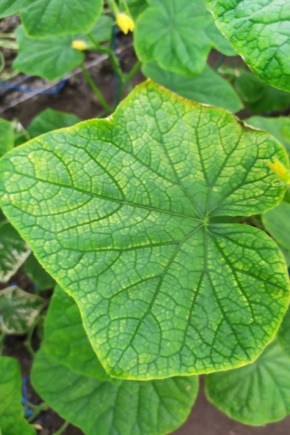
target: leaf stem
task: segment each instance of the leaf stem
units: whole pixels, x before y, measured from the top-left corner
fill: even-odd
[[[99,44],[95,39],[91,33],[88,33],[87,35],[99,53],[106,54],[107,54],[110,61],[112,67],[116,75],[123,81],[123,77],[124,75],[121,69],[119,60],[111,49],[107,47],[105,47]]]
[[[91,76],[86,68],[85,67],[83,63],[81,66],[82,72],[88,84],[91,88],[99,102],[106,111],[110,113],[112,112],[112,109],[103,96],[101,92],[94,82]]]
[[[131,80],[141,67],[142,63],[140,60],[137,60],[135,64],[134,64],[132,68],[129,72],[130,73],[125,74],[125,83],[126,83]]]
[[[49,409],[49,406],[44,402],[43,402],[34,407],[32,414],[27,420],[28,422],[32,422],[42,411],[45,411]]]
[[[68,427],[69,423],[68,421],[64,421],[64,422],[60,428],[55,432],[54,431],[52,435],[60,435],[64,432],[67,427]]]
[[[7,334],[3,333],[5,332],[0,330],[0,357],[2,354],[4,346],[4,342],[6,335]]]

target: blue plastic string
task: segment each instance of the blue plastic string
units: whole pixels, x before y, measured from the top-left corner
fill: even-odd
[[[60,92],[64,87],[69,79],[65,78],[64,78],[51,89],[35,89],[28,87],[20,85],[32,77],[27,76],[19,83],[14,83],[0,82],[0,90],[16,90],[24,93],[51,94],[56,94]]]

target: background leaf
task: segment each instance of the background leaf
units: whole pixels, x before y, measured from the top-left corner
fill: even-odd
[[[161,85],[186,98],[202,103],[222,107],[230,111],[235,112],[239,111],[243,106],[241,101],[231,85],[217,74],[210,68],[206,67],[202,73],[195,77],[186,77],[161,69],[156,62],[152,62],[146,63],[142,66],[142,71],[145,76],[150,78]]]
[[[147,62],[156,61],[161,68],[172,72],[190,76],[200,74],[206,66],[206,60],[212,46],[216,46],[219,49],[225,49],[226,54],[231,54],[232,50],[230,44],[225,43],[223,36],[216,36],[220,33],[214,24],[211,16],[206,9],[205,0],[195,0],[193,3],[186,0],[172,0],[169,2],[164,2],[160,0],[148,0],[149,7],[140,15],[136,23],[136,28],[134,34],[134,44],[136,52],[142,62]]]
[[[278,338],[279,342],[283,349],[290,358],[290,310],[288,307],[288,310],[284,318],[281,326],[278,332]]]
[[[12,286],[0,291],[0,320],[1,318],[0,327],[6,334],[23,334],[29,330],[44,304],[44,300],[36,295],[28,293],[16,286]]]
[[[276,118],[254,116],[246,120],[247,124],[251,125],[262,130],[266,131],[274,136],[279,142],[283,144],[289,154],[290,152],[290,117],[274,117]]]
[[[6,357],[1,357],[0,360],[0,427],[3,435],[35,435],[35,431],[31,425],[24,419],[24,410],[21,404],[21,395],[22,382],[19,364],[14,358]]]
[[[1,160],[1,203],[6,214],[33,248],[38,259],[62,287],[75,298],[80,309],[84,325],[94,350],[107,371],[114,376],[139,380],[186,374],[196,374],[243,365],[254,360],[277,331],[289,302],[289,281],[284,259],[276,244],[263,232],[250,226],[229,223],[229,216],[249,216],[263,212],[277,204],[283,197],[285,188],[266,163],[275,156],[287,166],[287,155],[282,145],[265,133],[247,128],[228,112],[185,100],[149,81],[136,88],[110,119],[85,121],[68,129],[44,135],[17,149]]]
[[[69,113],[62,112],[47,108],[34,118],[27,129],[30,137],[33,138],[50,131],[57,129],[71,126],[81,121],[81,119],[73,114]]]
[[[5,120],[0,118],[0,157],[13,148],[14,144],[14,134],[13,127],[11,123]]]
[[[212,374],[206,377],[206,393],[209,400],[220,410],[232,418],[243,423],[255,426],[259,426],[280,420],[287,416],[290,412],[290,359],[283,350],[277,340],[276,340],[268,346],[258,360],[250,365],[234,370]]]
[[[16,272],[26,259],[30,253],[30,249],[24,241],[10,223],[5,220],[0,222],[0,282],[6,283]]]
[[[23,268],[25,273],[33,282],[33,283],[37,285],[39,291],[40,290],[41,291],[53,288],[55,287],[55,282],[54,280],[46,271],[40,264],[33,254],[31,254],[27,259],[24,264]]]
[[[90,31],[93,27],[101,13],[103,5],[103,0],[97,0],[35,0],[29,3],[25,0],[23,6],[20,11],[22,20],[27,33],[34,37],[47,37],[61,35],[67,35],[81,32],[85,33]]]
[[[289,32],[290,18],[290,3],[286,1],[274,0],[261,0],[257,1],[247,0],[207,0],[208,7],[213,13],[217,25],[219,29],[230,41],[232,45],[254,72],[263,80],[272,85],[285,90],[290,91],[290,60],[289,56],[290,46],[290,36]]]
[[[282,245],[285,249],[290,250],[290,204],[286,202],[281,202],[278,206],[274,208],[263,214],[262,219],[264,225],[266,229],[280,245]]]
[[[85,55],[83,51],[76,50],[72,46],[73,40],[79,40],[83,41],[87,44],[88,48],[92,48],[92,44],[88,37],[84,34],[79,34],[56,36],[54,32],[49,37],[38,39],[33,38],[26,35],[23,28],[19,27],[16,32],[17,37],[17,41],[19,45],[19,52],[13,63],[14,70],[28,74],[42,77],[48,80],[56,80],[62,78],[65,74],[73,69],[84,61]],[[112,27],[112,19],[103,15],[94,27],[91,32],[95,39],[99,42],[110,39]]]

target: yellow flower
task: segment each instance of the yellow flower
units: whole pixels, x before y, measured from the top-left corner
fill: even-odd
[[[290,171],[276,158],[275,157],[273,162],[267,162],[268,167],[272,169],[276,174],[285,184],[289,184],[290,182]]]
[[[122,12],[121,12],[116,15],[116,22],[124,34],[128,34],[129,31],[133,32],[134,28],[135,27],[134,22],[130,16]]]
[[[88,47],[88,46],[85,41],[79,40],[73,40],[71,44],[72,48],[77,49],[75,50],[83,51],[87,49]]]

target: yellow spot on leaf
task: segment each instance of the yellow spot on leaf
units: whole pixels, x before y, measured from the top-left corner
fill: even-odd
[[[79,40],[74,40],[71,45],[72,47],[73,48],[77,50],[82,51],[86,50],[88,47],[88,46],[85,41]]]
[[[124,34],[128,34],[129,31],[133,32],[135,25],[133,19],[128,15],[122,12],[121,12],[116,15],[116,22]]]
[[[290,171],[276,158],[275,157],[273,162],[270,161],[266,163],[269,167],[271,169],[275,172],[279,179],[280,178],[285,184],[289,184],[290,182]]]

